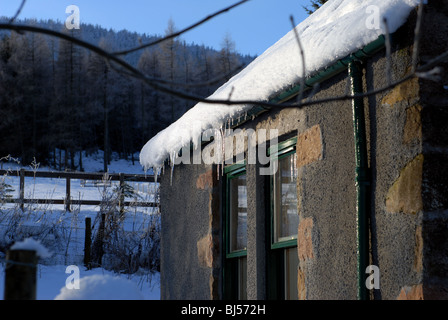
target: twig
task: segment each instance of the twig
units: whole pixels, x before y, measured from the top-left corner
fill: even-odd
[[[386,73],[387,83],[389,86],[392,82],[391,71],[391,43],[389,30],[387,20],[384,16],[383,21],[385,28],[385,39],[386,59]]]
[[[420,0],[420,4],[418,8],[418,11],[417,20],[414,32],[414,44],[412,58],[412,63],[413,63],[412,67],[412,71],[415,72],[417,68],[419,49],[421,33],[421,26],[423,18],[423,9],[424,3],[427,1]]]
[[[153,81],[157,81],[158,83],[163,84],[169,86],[173,86],[187,88],[205,87],[220,83],[225,79],[227,79],[239,71],[243,69],[244,65],[240,64],[229,72],[204,82],[188,82],[184,83],[178,82],[172,82],[164,79],[158,78],[153,78],[152,77]],[[120,73],[123,73],[127,75],[132,77],[134,75],[130,73],[125,71],[123,71],[112,67],[114,70]]]
[[[301,43],[300,38],[296,29],[296,24],[295,24],[293,16],[291,14],[290,19],[295,36],[297,43],[299,47],[302,63],[302,76],[300,80],[300,90],[299,95],[297,100],[300,102],[302,100],[303,96],[303,91],[305,87],[305,80],[306,72],[305,59],[303,47]]]
[[[104,50],[96,46],[81,40],[60,32],[32,26],[24,25],[15,25],[0,23],[0,29],[4,29],[18,31],[26,31],[40,33],[66,40],[85,48],[117,64],[122,67],[131,75],[137,79],[139,79],[155,89],[165,93],[173,95],[179,98],[210,104],[235,105],[256,105],[275,108],[295,108],[335,101],[341,101],[370,96],[387,91],[404,82],[412,78],[417,77],[424,71],[428,71],[433,68],[439,63],[448,59],[448,50],[416,69],[407,76],[386,86],[366,93],[353,95],[346,95],[318,100],[285,104],[279,104],[262,101],[250,100],[230,100],[207,98],[200,97],[192,94],[170,88],[160,84],[158,79],[150,78],[129,64]]]
[[[15,21],[20,14],[26,2],[26,0],[22,0],[22,1],[14,16],[10,19],[8,23],[11,24]]]
[[[425,63],[425,64],[421,66],[417,69],[416,73],[419,72],[429,71],[429,70],[434,68],[435,67],[440,63],[443,61],[448,59],[448,49],[447,47],[447,51],[446,51],[438,56]]]
[[[376,95],[392,89],[400,84],[405,82],[417,76],[413,73],[395,82],[390,85],[374,90],[360,94],[349,95],[349,94],[341,96],[331,97],[318,100],[315,100],[311,102],[302,103],[299,105],[295,105],[293,104],[284,106],[288,108],[295,107],[303,107],[316,104],[320,104],[332,102],[337,101],[342,101],[351,100],[359,98],[364,98]]]
[[[311,102],[312,100],[312,99],[319,89],[320,87],[320,83],[316,82],[313,86],[312,90],[310,94],[308,96],[307,102]]]
[[[133,52],[152,46],[156,45],[162,42],[179,36],[195,28],[213,18],[224,13],[229,11],[234,8],[246,2],[251,0],[242,0],[215,13],[210,15],[188,27],[177,32],[167,35],[167,36],[147,44],[144,44],[134,48],[122,51],[111,53],[114,55],[126,55]]]
[[[436,67],[428,71],[418,72],[417,71],[416,76],[423,79],[427,79],[433,81],[437,81],[435,82],[441,81],[442,77],[443,69],[440,67]]]
[[[187,87],[185,88],[192,87],[203,87],[210,86],[215,84],[222,83],[223,80],[229,78],[236,73],[240,71],[244,68],[244,64],[240,64],[229,72],[204,82],[181,83],[174,83],[174,85],[176,85],[180,87]]]

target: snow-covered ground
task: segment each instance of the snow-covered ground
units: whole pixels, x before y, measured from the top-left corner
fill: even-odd
[[[134,165],[131,160],[119,159],[117,154],[113,153],[111,156],[111,162],[108,166],[108,171],[111,173],[118,173],[122,172],[132,174],[145,174],[144,169],[138,160],[139,156],[138,154],[134,155]],[[89,153],[83,152],[82,166],[85,172],[99,172],[103,170],[103,151],[99,150],[98,151]],[[22,167],[18,160],[13,157],[3,157],[0,161],[0,168],[5,170],[10,169],[14,170]],[[28,166],[22,166],[28,170],[35,170],[33,169],[49,171],[55,171],[55,169],[43,166],[39,162],[39,158],[34,163]],[[75,157],[75,164],[78,164],[79,159]]]
[[[66,181],[63,179],[40,178],[26,177],[24,194],[25,198],[34,199],[64,199],[66,195]],[[0,161],[0,169],[8,170],[12,173],[6,176],[0,176],[0,182],[3,181],[12,187],[15,191],[10,194],[17,198],[19,195],[19,180],[16,172],[22,168],[32,171],[56,171],[54,169],[40,165],[38,161],[35,165],[23,166],[16,160]],[[77,179],[71,179],[70,191],[72,199],[77,200],[92,200],[101,199],[101,194],[104,190],[99,186],[94,186],[91,183]],[[145,172],[140,164],[137,160],[133,163],[129,160],[119,159],[115,154],[108,168],[108,173],[145,174],[151,174],[152,170]],[[139,201],[154,201],[153,196],[157,185],[153,183],[127,182],[139,195]],[[103,168],[103,159],[102,150],[88,156],[84,155],[83,166],[85,172],[100,172]],[[83,210],[96,210],[97,208],[90,206],[83,206]],[[110,188],[118,185],[118,182],[111,181]],[[56,205],[51,208],[58,209],[64,209],[61,205]],[[138,154],[134,157],[138,160]]]
[[[131,299],[160,300],[159,273],[151,273],[147,270],[130,274],[120,274],[100,268],[88,270],[83,266],[83,257],[85,230],[85,217],[91,217],[93,225],[99,211],[99,206],[83,206],[73,209],[71,213],[66,213],[62,206],[38,205],[30,205],[26,217],[20,221],[21,225],[29,229],[58,224],[58,231],[50,227],[45,235],[40,234],[48,247],[52,257],[40,258],[37,270],[37,300],[70,299],[81,299],[118,300]],[[63,199],[65,195],[65,180],[44,178],[26,178],[25,185],[25,198],[56,199]],[[123,228],[127,232],[134,232],[150,221],[154,208],[129,208]],[[73,198],[80,199],[99,200],[104,189],[93,185],[87,186],[80,180],[71,180],[71,193]],[[114,158],[109,167],[109,172],[120,173],[145,174],[138,160],[134,164],[130,161]],[[140,197],[138,201],[152,201],[157,187],[154,183],[136,183],[131,185]],[[101,152],[83,159],[83,166],[86,172],[98,172],[103,169]],[[71,289],[65,285],[72,274],[66,268],[73,265],[77,267],[80,276],[79,287]],[[18,178],[12,174],[0,178],[14,189],[10,194],[17,198],[19,186]],[[0,251],[0,299],[4,299],[5,255]],[[3,169],[13,171],[23,167],[14,161],[2,162]],[[7,219],[0,219],[0,236],[5,237],[5,229],[12,227]],[[38,165],[24,169],[33,170],[53,171],[55,170]],[[11,204],[4,204],[2,213],[9,212],[5,208],[15,206]],[[109,191],[113,189],[114,183],[109,187]],[[15,235],[18,241],[22,235]]]
[[[36,296],[37,300],[53,300],[57,298],[59,300],[160,300],[159,274],[155,273],[150,278],[147,274],[141,275],[118,275],[112,272],[99,268],[87,270],[80,265],[80,278],[79,289],[66,289],[66,282],[73,273],[65,273],[68,266],[62,265],[54,265],[50,266],[39,264],[37,270],[37,287]],[[3,262],[0,265],[0,299],[3,300],[4,294],[4,286],[5,266]]]

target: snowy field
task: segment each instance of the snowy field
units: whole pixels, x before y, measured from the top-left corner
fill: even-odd
[[[66,289],[66,281],[72,273],[66,273],[67,266],[61,265],[48,266],[39,264],[37,271],[37,300],[138,300],[160,300],[159,274],[156,273],[150,277],[147,275],[118,275],[112,272],[99,268],[87,270],[80,265],[80,284],[79,289]],[[4,292],[4,286],[5,266],[3,262],[0,265],[0,299],[3,300]]]
[[[99,206],[72,206],[72,212],[65,212],[63,205],[38,204],[40,205],[26,205],[26,219],[20,221],[22,229],[31,230],[39,228],[46,231],[45,235],[40,234],[43,244],[51,252],[51,257],[40,259],[37,269],[37,300],[65,299],[98,300],[160,300],[159,273],[139,270],[132,274],[117,273],[100,268],[86,269],[83,264],[85,231],[85,217],[91,217],[93,226],[98,220]],[[25,182],[25,198],[44,199],[63,199],[65,195],[66,179],[32,178],[26,177]],[[150,222],[154,208],[128,208],[123,226],[123,232],[128,233],[138,232]],[[71,194],[73,199],[100,200],[102,195],[105,191],[104,187],[86,184],[82,181],[73,179],[71,183]],[[137,160],[134,165],[129,161],[116,159],[112,161],[109,167],[109,173],[121,173],[141,174],[145,173]],[[152,201],[157,188],[155,183],[129,183],[138,196],[140,201]],[[0,237],[4,239],[12,235],[7,232],[11,225],[10,219],[5,219],[5,212],[13,212],[14,204],[4,204],[1,209],[0,226]],[[82,159],[85,172],[97,172],[102,170],[102,154],[98,153],[92,157]],[[75,265],[79,268],[80,284],[79,289],[66,289],[66,281],[72,273],[66,271],[67,266]],[[19,179],[13,175],[1,177],[4,182],[11,186],[13,190],[10,194],[14,197],[18,197]],[[4,299],[5,255],[0,250],[0,298]],[[14,171],[22,167],[14,161],[1,163],[2,169]],[[51,169],[37,165],[33,167],[24,167],[28,170],[55,171]],[[111,190],[117,185],[113,182],[106,189]],[[19,242],[22,235],[13,234]],[[103,261],[108,259],[104,256]]]

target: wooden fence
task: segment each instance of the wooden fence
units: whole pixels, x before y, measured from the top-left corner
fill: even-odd
[[[105,177],[109,181],[119,181],[120,190],[123,190],[125,182],[155,182],[156,180],[153,175],[114,173],[109,173],[106,175],[103,173],[66,172],[35,171],[22,169],[18,170],[0,170],[0,175],[17,176],[20,178],[19,183],[19,198],[13,199],[7,199],[6,202],[11,203],[19,203],[23,211],[24,204],[32,203],[33,204],[54,204],[65,205],[66,211],[71,211],[71,205],[100,205],[102,201],[100,200],[92,200],[72,199],[70,191],[71,189],[71,180],[73,179],[99,181],[104,181]],[[65,199],[31,199],[25,198],[25,177],[42,178],[50,178],[65,179],[66,181]],[[119,203],[120,211],[123,211],[125,207],[130,205],[138,207],[156,207],[158,204],[154,202],[138,201],[125,201],[124,193],[122,194]]]

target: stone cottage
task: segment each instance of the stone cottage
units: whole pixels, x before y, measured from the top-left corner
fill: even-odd
[[[448,1],[430,1],[420,8],[419,1],[351,1],[331,0],[283,38],[211,96],[209,100],[260,101],[235,105],[200,103],[174,124],[148,142],[141,152],[141,165],[161,170],[161,299],[448,299],[448,161],[448,80],[441,68],[445,68],[448,31]],[[415,42],[416,26],[420,25],[419,41]]]

